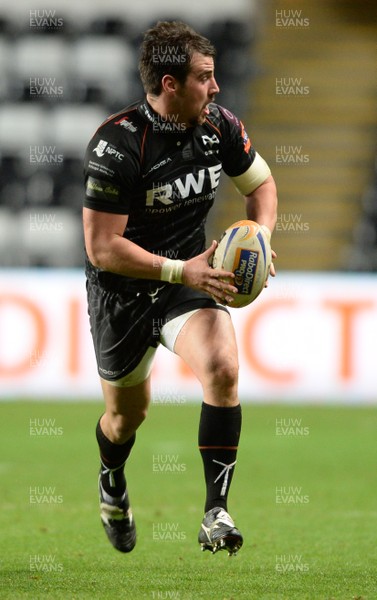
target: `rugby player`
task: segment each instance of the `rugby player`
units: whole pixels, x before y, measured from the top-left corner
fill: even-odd
[[[232,273],[208,266],[217,245],[215,241],[206,250],[205,225],[207,214],[214,202],[221,170],[229,176],[245,200],[247,218],[258,222],[271,232],[275,226],[277,201],[276,187],[267,164],[254,149],[242,124],[234,114],[214,102],[219,91],[214,72],[215,49],[209,41],[182,22],[160,22],[144,33],[139,68],[146,97],[113,115],[101,125],[88,145],[85,161],[86,194],[83,213],[85,239],[88,306],[91,330],[105,403],[105,412],[98,421],[96,433],[101,459],[99,486],[101,520],[111,544],[121,552],[130,552],[136,544],[136,528],[130,505],[124,467],[135,441],[136,431],[145,419],[150,401],[150,376],[154,355],[160,343],[181,357],[198,378],[203,390],[199,429],[199,447],[203,462],[206,494],[203,519],[198,538],[202,549],[214,552],[223,549],[234,555],[242,545],[244,539],[228,513],[227,498],[234,471],[241,428],[241,409],[237,393],[238,362],[235,335],[227,306],[237,290],[231,282]]]

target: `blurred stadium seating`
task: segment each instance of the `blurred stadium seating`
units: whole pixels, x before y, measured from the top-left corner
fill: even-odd
[[[359,219],[354,227],[352,234],[352,244],[345,248],[344,256],[344,262],[348,269],[352,271],[369,272],[377,272],[377,156],[376,154],[374,169],[371,182],[367,187],[362,195],[360,200],[361,208],[361,214]]]
[[[80,215],[83,194],[82,161],[86,146],[92,134],[105,117],[141,97],[143,93],[137,71],[137,54],[142,31],[156,20],[178,18],[186,21],[211,39],[218,48],[217,77],[222,89],[221,102],[242,115],[245,109],[243,89],[256,70],[250,57],[255,34],[254,3],[247,0],[236,0],[232,3],[209,0],[204,4],[197,0],[185,6],[175,2],[173,14],[170,0],[155,3],[151,0],[143,0],[131,7],[129,3],[90,1],[39,2],[36,9],[28,0],[21,0],[13,4],[0,0],[0,266],[80,266],[83,261],[82,236]]]

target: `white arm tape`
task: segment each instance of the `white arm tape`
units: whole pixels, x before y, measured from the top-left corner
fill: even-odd
[[[183,284],[182,278],[183,274],[184,262],[183,260],[178,260],[166,259],[163,264],[161,270],[161,274],[160,278],[162,281],[166,281],[170,283],[176,283]]]
[[[248,195],[263,183],[271,173],[269,166],[263,158],[256,152],[254,160],[251,166],[247,170],[247,171],[240,175],[235,177],[231,177],[231,179],[240,193],[243,195]]]

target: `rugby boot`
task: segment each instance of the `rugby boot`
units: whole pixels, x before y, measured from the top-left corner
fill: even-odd
[[[221,507],[216,507],[205,513],[199,533],[198,540],[203,551],[210,550],[213,554],[220,550],[227,550],[229,556],[236,554],[243,544],[243,538],[240,532],[235,526],[233,521],[229,514]]]

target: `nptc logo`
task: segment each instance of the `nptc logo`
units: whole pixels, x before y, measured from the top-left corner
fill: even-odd
[[[108,142],[104,140],[100,140],[97,145],[97,147],[93,149],[93,152],[97,154],[98,157],[103,157],[105,153],[106,145],[107,147]]]
[[[104,140],[100,140],[97,145],[92,151],[97,154],[98,157],[102,157],[107,154],[119,162],[123,161],[124,155],[118,151],[114,145],[110,144]]]

